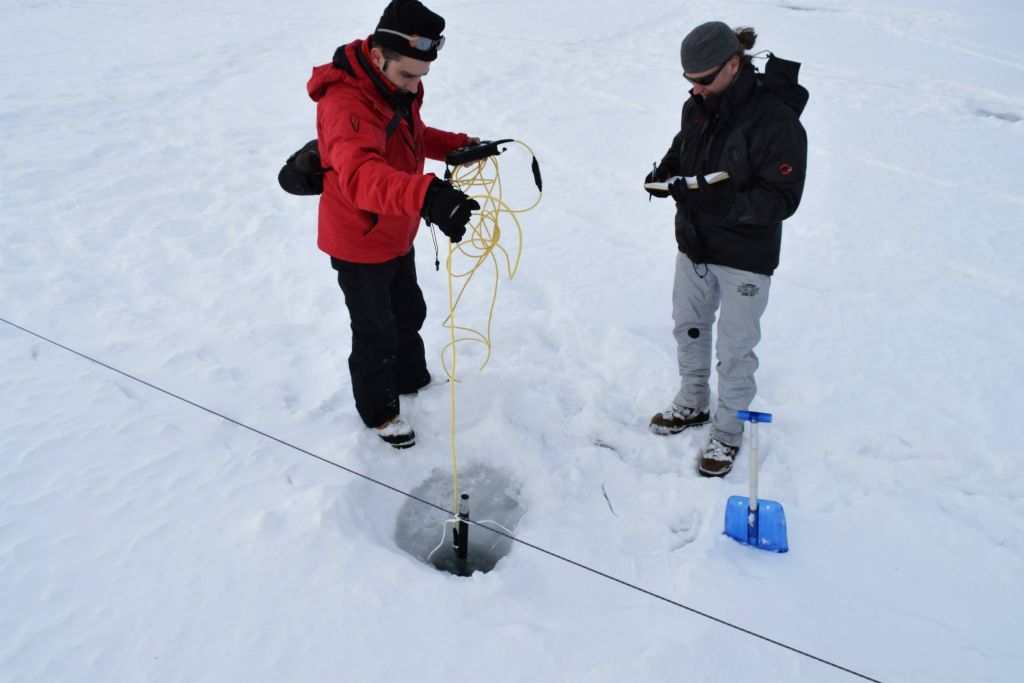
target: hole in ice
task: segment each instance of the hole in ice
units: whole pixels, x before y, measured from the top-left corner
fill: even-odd
[[[519,504],[521,486],[509,473],[487,465],[475,464],[459,470],[459,492],[469,494],[469,517],[480,524],[469,526],[469,544],[467,558],[463,560],[457,558],[453,547],[450,517],[442,512],[411,499],[405,502],[399,512],[395,529],[395,541],[400,548],[414,557],[438,569],[460,576],[471,576],[475,571],[489,572],[511,551],[512,541],[479,525],[507,533],[515,530],[525,511]],[[413,495],[447,509],[452,505],[453,485],[451,472],[438,469],[432,472],[430,477],[411,491]]]

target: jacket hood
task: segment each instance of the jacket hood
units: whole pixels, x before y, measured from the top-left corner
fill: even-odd
[[[319,102],[325,95],[328,89],[334,85],[355,79],[355,74],[338,67],[338,53],[357,48],[362,41],[356,41],[348,45],[339,47],[335,54],[335,59],[330,63],[314,67],[310,78],[307,84],[307,91],[311,99],[315,102]]]
[[[804,87],[798,84],[798,73],[801,65],[799,63],[782,59],[770,54],[765,67],[765,73],[759,77],[759,88],[762,93],[772,95],[794,110],[798,116],[803,112],[810,95]]]

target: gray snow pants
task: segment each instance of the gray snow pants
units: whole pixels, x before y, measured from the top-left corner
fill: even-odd
[[[673,298],[674,335],[677,342],[681,386],[674,400],[677,404],[701,410],[709,410],[712,327],[717,309],[721,309],[717,330],[718,405],[713,418],[711,436],[730,446],[741,445],[744,423],[736,418],[737,410],[747,410],[756,393],[754,374],[758,366],[758,359],[753,350],[760,339],[760,318],[766,308],[771,280],[769,276],[722,266],[702,264],[696,267],[685,254],[677,253]]]

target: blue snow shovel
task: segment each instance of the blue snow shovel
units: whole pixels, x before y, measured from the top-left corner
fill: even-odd
[[[758,423],[771,423],[772,414],[749,411],[737,411],[737,418],[751,423],[750,446],[749,458],[750,464],[750,497],[732,496],[728,499],[725,517],[725,534],[739,542],[762,550],[783,553],[788,551],[787,530],[783,506],[775,501],[764,499],[759,500],[757,492],[759,463],[758,458]]]

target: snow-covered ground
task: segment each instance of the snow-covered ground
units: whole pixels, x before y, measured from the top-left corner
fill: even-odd
[[[530,543],[835,663],[885,681],[1020,681],[1024,676],[1018,617],[1024,607],[1024,482],[1019,421],[1024,412],[1024,202],[1020,158],[1024,151],[1024,9],[1017,0],[874,0],[568,1],[433,0],[448,22],[448,42],[427,79],[425,121],[487,138],[516,137],[535,148],[546,178],[543,204],[524,218],[525,250],[517,279],[502,284],[493,332],[494,356],[483,374],[462,364],[457,423],[459,462],[466,471],[497,473],[526,513],[515,533]],[[0,323],[0,676],[1,680],[855,680],[853,676],[518,545],[489,573],[462,579],[433,569],[400,548],[395,529],[407,499]],[[371,32],[384,3],[12,0],[0,5],[0,317],[295,445],[408,492],[450,472],[448,392],[437,388],[403,404],[420,437],[416,449],[396,453],[363,428],[353,408],[347,371],[348,319],[328,258],[315,249],[316,199],[286,196],[274,180],[282,159],[313,135],[314,108],[303,90],[311,66],[328,61],[337,45]],[[725,499],[747,491],[746,451],[724,481],[698,478],[693,461],[708,432],[661,438],[647,433],[646,422],[677,389],[669,300],[675,248],[669,202],[648,202],[639,181],[672,140],[684,92],[677,43],[692,26],[712,18],[756,27],[760,46],[803,64],[810,157],[804,205],[784,227],[783,253],[765,320],[755,408],[777,415],[762,431],[761,491],[786,507],[791,552],[760,554],[721,535]],[[417,241],[420,278],[430,309],[425,337],[438,374],[447,286],[425,231]],[[508,153],[502,175],[529,200],[529,157]]]

